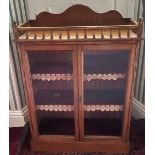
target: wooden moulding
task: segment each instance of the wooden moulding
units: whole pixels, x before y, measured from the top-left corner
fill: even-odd
[[[61,39],[63,40],[67,40],[68,39],[68,35],[67,31],[61,31]]]
[[[130,146],[129,142],[125,142],[121,141],[122,142],[117,143],[113,140],[104,140],[104,142],[70,142],[58,142],[60,143],[53,142],[52,144],[52,142],[36,141],[31,141],[31,146],[33,151],[45,151],[54,152],[58,152],[59,149],[59,152],[99,152],[118,153],[128,153],[129,151]]]
[[[116,29],[115,31],[115,29],[111,31],[112,38],[115,39],[119,38],[120,37],[119,32],[120,31]]]
[[[80,39],[84,39],[85,38],[85,34],[84,31],[80,30],[78,30],[77,34],[78,32],[78,38]]]
[[[60,39],[60,35],[59,31],[53,31],[53,32],[52,36],[53,40],[59,40]]]
[[[127,18],[123,18],[121,14],[115,10],[109,11],[105,13],[97,13],[85,6],[80,5],[76,5],[67,9],[67,10],[60,14],[54,14],[46,12],[42,12],[36,16],[36,20],[31,20],[18,26],[18,28],[14,23],[14,28],[17,35],[16,40],[52,40],[86,40],[107,39],[111,40],[116,39],[130,39],[141,38],[142,25],[143,21],[142,19],[139,19],[138,22],[131,20],[133,19]],[[84,14],[85,16],[82,15]]]
[[[79,40],[83,39],[88,40],[108,39],[122,39],[137,38],[137,36],[135,32],[133,32],[130,28],[129,30],[127,29],[123,30],[119,29],[103,29],[99,30],[69,30],[71,31],[64,30],[44,31],[28,31],[23,34],[18,38],[22,40],[24,39],[43,40]]]
[[[93,39],[94,37],[94,32],[91,30],[87,30],[86,33],[86,38],[89,39]]]
[[[95,39],[101,39],[102,37],[102,31],[100,30],[95,30],[94,33]]]
[[[107,29],[103,30],[103,38],[106,39],[110,39],[111,35],[110,34],[110,29]]]
[[[36,39],[40,39],[38,40],[43,39],[43,37],[44,33],[41,31],[36,31],[36,36],[35,34]]]
[[[44,39],[49,40],[51,39],[51,32],[49,31],[45,31],[44,34]]]
[[[127,30],[120,30],[120,34],[121,38],[127,38],[128,37],[128,33]]]
[[[77,35],[76,31],[72,30],[73,31],[69,31],[69,39],[76,39]]]

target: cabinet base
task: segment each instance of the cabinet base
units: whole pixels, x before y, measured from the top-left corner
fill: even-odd
[[[79,142],[57,143],[51,142],[33,141],[32,139],[31,143],[31,147],[32,151],[38,151],[55,152],[101,152],[118,153],[128,153],[130,148],[130,146],[129,142],[111,143],[106,143],[88,142]]]

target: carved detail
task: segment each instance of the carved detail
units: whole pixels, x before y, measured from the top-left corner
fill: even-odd
[[[73,111],[73,106],[71,105],[36,105],[36,109],[38,110],[45,111],[56,111],[54,112],[59,111],[69,111],[69,112]]]
[[[117,73],[109,74],[111,73],[107,74],[84,74],[84,81],[99,80],[113,80],[124,79],[126,76],[126,74]]]
[[[107,74],[84,74],[83,79],[84,81],[99,80],[113,80],[124,79],[126,76],[126,74],[118,73],[109,74],[111,73]],[[47,81],[45,80],[49,81],[64,80],[65,80],[69,81],[73,79],[73,75],[71,74],[32,74],[32,80],[38,80]]]
[[[34,80],[38,80],[47,81],[45,80],[50,81],[63,80],[67,80],[68,81],[72,80],[73,76],[74,75],[68,74],[32,74],[32,79]]]
[[[88,111],[86,112],[93,111],[103,111],[101,112],[106,111],[112,111],[110,112],[117,111],[123,111],[123,105],[84,105],[84,111]]]
[[[68,40],[86,40],[105,39],[111,40],[116,39],[120,40],[129,39],[136,39],[141,37],[142,29],[142,20],[139,19],[138,24],[134,21],[129,18],[123,18],[122,15],[118,12],[114,10],[109,11],[104,13],[97,13],[93,11],[93,10],[86,6],[80,5],[75,5],[73,6],[72,6],[62,13],[58,14],[54,14],[47,12],[42,12],[38,15],[36,16],[36,20],[32,20],[17,27],[18,34],[20,34],[18,38],[23,40],[26,41],[25,39],[43,40],[63,40],[61,41]]]
[[[89,39],[93,40],[98,39],[113,39],[130,38],[135,38],[137,37],[136,33],[134,33],[131,29],[127,30],[129,29],[118,30],[120,29],[102,29],[104,28],[97,30],[83,30],[85,29],[79,30],[66,30],[48,31],[28,31],[24,34],[23,34],[18,38],[21,39],[34,39],[39,40],[43,39],[48,40],[66,40],[79,39],[77,40],[85,39]]]
[[[109,112],[108,111],[112,112],[117,111],[123,111],[123,105],[84,105],[83,107],[84,111],[90,112],[93,111],[91,112],[96,111],[101,111],[101,112],[105,111]],[[74,106],[72,105],[36,105],[36,109],[38,110],[45,111],[56,111],[54,112],[61,111],[59,112],[63,111],[67,111],[69,112],[74,111]]]

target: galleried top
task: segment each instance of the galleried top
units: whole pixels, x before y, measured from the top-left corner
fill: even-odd
[[[39,40],[55,40],[53,41],[60,40],[64,41],[67,40],[81,40],[85,41],[90,40],[111,40],[116,39],[114,40],[131,39],[141,39],[142,27],[142,19],[140,19],[136,22],[129,18],[123,18],[121,14],[114,10],[109,11],[105,13],[97,13],[88,7],[81,5],[74,5],[69,8],[61,14],[54,14],[47,12],[42,12],[36,16],[36,20],[31,20],[18,26],[14,23],[13,27],[15,35],[16,41]]]

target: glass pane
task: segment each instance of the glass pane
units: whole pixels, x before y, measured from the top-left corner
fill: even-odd
[[[34,95],[38,125],[39,134],[48,135],[48,134],[53,135],[75,135],[74,128],[74,118],[73,105],[74,101],[73,84],[73,77],[72,52],[70,51],[29,51],[28,54],[33,87]]]
[[[123,108],[124,103],[125,99],[125,92],[127,75],[128,63],[128,58],[129,52],[128,50],[120,51],[110,51],[84,51],[84,89],[84,134],[87,135],[104,135],[102,136],[108,135],[117,136],[121,135],[122,128]]]

